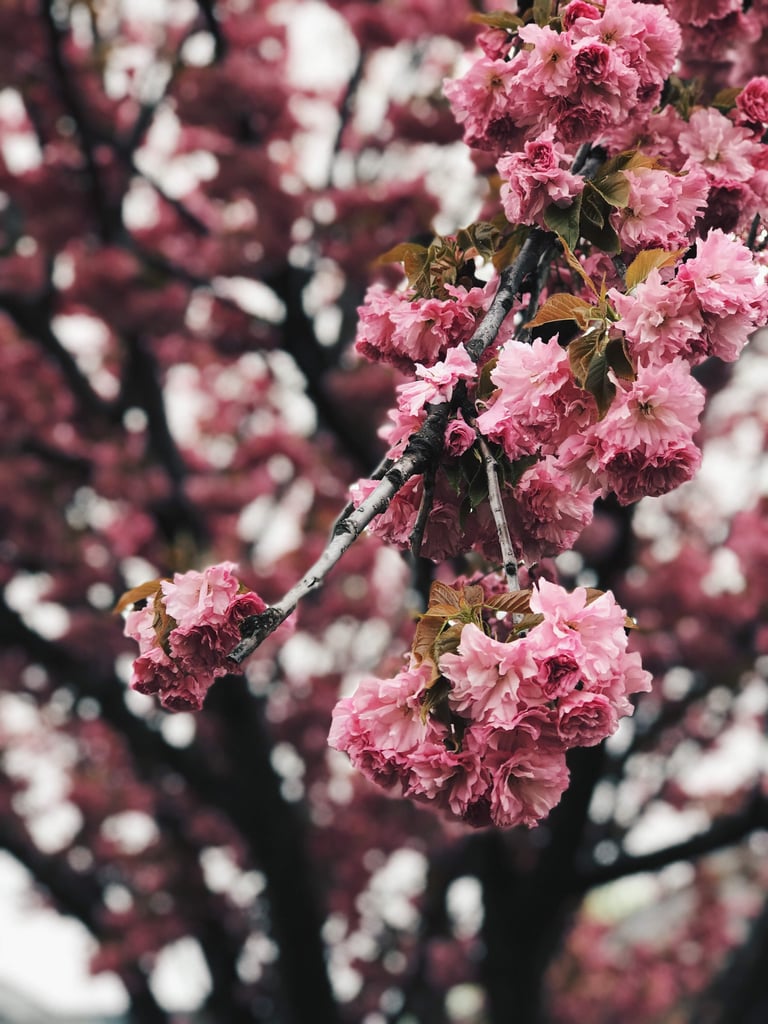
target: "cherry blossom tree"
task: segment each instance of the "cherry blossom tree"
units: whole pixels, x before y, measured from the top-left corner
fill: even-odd
[[[476,1022],[601,1020],[749,1022],[767,1013],[765,868],[768,503],[765,496],[768,147],[766,5],[547,1],[497,10],[490,4],[171,0],[159,7],[11,0],[0,7],[0,310],[3,438],[1,842],[57,912],[77,918],[93,937],[92,970],[118,976],[132,1022],[179,1021],[158,985],[157,963],[181,939],[195,943],[205,1019],[227,1022]]]

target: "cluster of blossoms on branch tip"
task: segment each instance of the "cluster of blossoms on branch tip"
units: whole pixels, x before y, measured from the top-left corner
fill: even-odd
[[[558,803],[569,781],[565,752],[574,747],[596,745],[616,730],[620,718],[633,712],[629,695],[650,689],[651,676],[641,668],[639,654],[627,652],[627,617],[611,594],[577,589],[571,593],[543,579],[531,590],[507,593],[479,584],[455,588],[433,583],[429,607],[419,624],[408,663],[393,679],[364,678],[350,697],[343,698],[335,707],[329,743],[348,754],[354,766],[373,782],[392,788],[479,828],[492,823],[500,827],[537,824]]]
[[[754,330],[768,321],[764,225],[768,206],[768,77],[708,96],[679,77],[682,41],[700,26],[701,5],[551,0],[518,14],[502,11],[479,15],[481,56],[443,90],[490,187],[481,220],[428,244],[397,244],[379,260],[402,264],[406,280],[397,290],[373,283],[360,310],[354,349],[364,358],[392,366],[403,375],[381,436],[388,448],[379,476],[358,481],[323,553],[298,584],[268,611],[256,594],[242,593],[228,565],[156,583],[146,606],[129,615],[125,630],[141,644],[132,685],[158,694],[165,707],[200,707],[210,682],[248,654],[319,583],[365,527],[385,542],[439,562],[473,552],[504,566],[505,584],[435,585],[407,664],[394,679],[367,678],[335,710],[330,739],[366,776],[475,825],[534,825],[557,803],[568,782],[566,750],[600,743],[632,709],[630,695],[649,689],[650,677],[627,647],[625,614],[609,593],[565,590],[545,580],[529,591],[514,591],[515,567],[570,550],[592,519],[595,499],[613,496],[623,505],[663,494],[691,479],[702,461],[696,438],[706,393],[692,371],[710,356],[733,362]]]
[[[139,644],[140,654],[134,662],[131,683],[132,689],[145,694],[156,694],[163,708],[175,711],[199,711],[214,680],[237,668],[228,658],[241,638],[240,625],[247,618],[263,611],[267,607],[258,595],[244,587],[235,575],[238,568],[234,563],[226,562],[198,571],[176,573],[172,579],[157,580],[126,592],[118,605],[118,611],[132,605],[140,605],[126,615],[124,633]]]

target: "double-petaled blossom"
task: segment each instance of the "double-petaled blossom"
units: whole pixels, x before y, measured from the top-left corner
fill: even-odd
[[[609,0],[602,10],[577,0],[564,9],[559,30],[552,25],[525,24],[516,33],[517,48],[507,60],[484,57],[474,63],[463,77],[445,84],[445,91],[457,120],[463,125],[466,144],[501,154],[550,130],[564,143],[599,140],[600,135],[652,108],[661,94],[663,83],[673,68],[681,40],[681,30],[662,6],[623,0]]]
[[[139,644],[140,655],[134,663],[130,686],[141,693],[157,695],[162,706],[170,710],[200,710],[210,687],[217,678],[235,669],[228,657],[241,638],[240,625],[243,620],[264,610],[266,605],[258,595],[243,588],[236,576],[237,566],[229,561],[198,572],[176,573],[172,579],[162,580],[144,606],[127,613],[124,633]]]
[[[413,661],[392,680],[365,678],[354,694],[341,700],[334,711],[330,745],[348,753],[353,763],[374,781],[430,804],[472,825],[534,826],[557,804],[569,780],[564,754],[573,747],[596,745],[616,730],[620,718],[633,712],[630,695],[650,689],[650,677],[640,666],[639,654],[627,651],[626,616],[611,594],[590,595],[581,587],[570,594],[557,585],[542,580],[530,595],[531,627],[518,635],[505,620],[464,623],[455,649],[438,656],[438,668],[448,689],[442,702],[432,700],[432,667]]]
[[[659,496],[691,478],[700,464],[701,454],[693,441],[705,397],[703,388],[692,377],[687,363],[679,357],[667,364],[639,367],[636,381],[618,383],[615,396],[605,416],[582,433],[569,438],[560,449],[560,464],[578,477],[579,469],[586,473],[582,480],[599,485],[605,494],[614,492],[622,504],[629,504],[644,496]]]

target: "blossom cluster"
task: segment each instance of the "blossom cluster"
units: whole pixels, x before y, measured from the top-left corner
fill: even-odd
[[[612,0],[602,8],[581,0],[573,0],[563,9],[559,31],[552,25],[529,24],[520,26],[504,47],[498,48],[498,37],[494,37],[494,47],[473,64],[462,78],[448,83],[445,90],[468,145],[498,153],[516,149],[524,142],[554,127],[559,138],[570,143],[598,137],[608,129],[648,111],[658,102],[665,80],[672,70],[681,41],[681,30],[663,6],[620,0]]]
[[[424,802],[472,825],[534,826],[558,803],[569,781],[566,752],[573,747],[596,745],[616,730],[620,718],[633,712],[630,695],[650,689],[650,675],[641,668],[639,654],[627,650],[626,615],[610,593],[590,594],[582,587],[570,592],[543,579],[529,594],[527,615],[493,612],[505,604],[477,586],[455,591],[445,587],[435,588],[425,620],[438,618],[446,592],[456,598],[454,610],[448,607],[429,656],[416,641],[408,663],[393,679],[363,678],[353,695],[341,699],[334,710],[329,745],[348,754],[353,765],[372,781]],[[452,637],[445,652],[440,637]]]
[[[228,657],[241,638],[240,625],[243,620],[264,610],[266,605],[257,594],[244,588],[236,576],[237,566],[229,561],[199,571],[176,573],[172,579],[158,580],[149,596],[146,587],[126,593],[122,604],[147,602],[127,614],[123,633],[139,643],[140,655],[134,662],[130,685],[138,692],[157,695],[163,708],[176,711],[196,711],[201,709],[209,688],[216,679],[236,669]]]

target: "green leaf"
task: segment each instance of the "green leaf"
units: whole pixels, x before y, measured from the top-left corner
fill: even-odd
[[[582,198],[581,214],[582,234],[586,229],[585,221],[599,229],[603,227],[606,221],[608,213],[608,206],[606,201],[597,189],[593,187],[591,183],[587,182],[584,187]]]
[[[580,194],[569,207],[559,207],[554,203],[545,208],[543,217],[545,225],[552,231],[559,235],[572,251],[578,243],[581,233],[579,228],[582,198]]]
[[[609,205],[618,208],[625,208],[628,204],[630,188],[629,181],[621,170],[597,178],[589,184],[597,191]]]
[[[534,21],[539,26],[545,26],[549,24],[552,16],[552,0],[533,0],[532,9]]]
[[[601,419],[605,416],[612,402],[616,392],[616,387],[608,375],[609,365],[605,353],[596,352],[593,356],[588,367],[584,388],[594,396],[598,407],[599,415]]]
[[[629,381],[633,381],[637,379],[637,375],[628,356],[625,346],[623,337],[616,337],[609,340],[605,348],[605,356],[609,367],[618,378]]]
[[[582,231],[585,238],[602,251],[612,255],[621,252],[621,245],[618,235],[608,220],[602,227],[585,220],[582,226]]]
[[[732,87],[720,90],[711,101],[711,105],[720,111],[726,113],[732,109],[736,104],[736,100],[743,87]]]
[[[568,346],[568,354],[571,371],[577,384],[582,388],[586,388],[586,383],[592,361],[596,354],[601,351],[605,335],[605,328],[601,325],[572,340]]]

